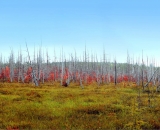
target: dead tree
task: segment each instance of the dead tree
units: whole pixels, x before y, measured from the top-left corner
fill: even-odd
[[[13,82],[14,78],[14,54],[12,49],[11,52],[9,60],[10,74],[10,82]]]
[[[26,46],[28,54],[29,66],[31,67],[32,73],[32,77],[35,84],[35,86],[39,86],[38,79],[36,76],[35,72],[34,72],[33,68],[30,57],[29,52],[27,45],[26,43]]]
[[[114,75],[114,82],[116,87],[117,83],[117,64],[115,59],[114,70],[115,68],[115,75],[114,73],[115,77]]]

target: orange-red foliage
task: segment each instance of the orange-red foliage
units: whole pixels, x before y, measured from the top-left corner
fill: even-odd
[[[97,82],[101,80],[103,82],[104,82],[108,81],[113,82],[115,81],[114,76],[115,75],[111,75],[105,74],[107,75],[98,74],[94,71],[90,73],[83,73],[80,71],[70,72],[68,68],[65,68],[65,70],[63,74],[63,78],[62,80],[66,82],[66,80],[70,77],[74,78],[73,80],[79,81],[81,79],[83,81],[85,81],[85,83],[90,84],[94,82]],[[51,71],[46,74],[45,72],[43,75],[43,71],[40,71],[39,78],[39,82],[41,82],[43,78],[46,81],[51,81],[60,80],[61,78],[62,71],[56,67],[55,67],[51,69]],[[6,67],[1,69],[0,74],[0,79],[2,82],[2,80],[6,82],[10,82],[10,69],[7,65]],[[135,82],[136,80],[133,76],[123,75],[119,75],[118,74],[117,79],[118,84],[119,82],[128,81]],[[29,67],[23,74],[24,78],[24,82],[26,82],[27,83],[32,81],[32,67]],[[14,80],[16,82],[18,81],[18,77],[19,71],[18,69],[15,69],[14,72],[15,75]],[[36,76],[38,77],[38,75],[36,72]],[[62,85],[66,86],[65,83]]]

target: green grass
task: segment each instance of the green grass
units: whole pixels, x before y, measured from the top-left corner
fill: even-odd
[[[116,87],[112,84],[108,85],[103,85],[99,87],[95,85],[90,85],[86,86],[82,89],[78,86],[76,84],[72,84],[68,87],[62,87],[58,84],[44,84],[39,87],[35,87],[31,84],[4,83],[0,83],[0,129],[11,129],[15,128],[22,129],[74,129],[84,130],[82,129],[160,129],[160,93],[155,93],[151,95],[151,100],[150,107],[148,107],[148,94],[142,91],[139,99],[138,93],[139,89],[135,86],[129,86],[123,87],[123,85],[119,83]]]

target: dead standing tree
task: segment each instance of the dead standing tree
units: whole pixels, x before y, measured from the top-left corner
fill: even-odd
[[[35,86],[39,86],[38,79],[36,76],[35,72],[34,72],[33,68],[30,57],[28,47],[26,43],[27,52],[28,52],[29,66],[31,67],[32,73],[32,77],[35,84]]]
[[[115,60],[114,68],[115,70],[115,75],[114,73],[115,77],[114,75],[114,82],[116,87],[117,83],[117,67],[116,58]]]
[[[14,63],[15,65],[14,60],[14,54],[12,49],[11,52],[9,60],[10,74],[10,82],[13,82],[14,78]]]

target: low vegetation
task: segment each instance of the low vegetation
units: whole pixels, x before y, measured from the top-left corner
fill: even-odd
[[[67,129],[77,129],[81,130],[86,129],[128,129],[160,129],[160,93],[156,92],[153,87],[150,87],[150,91],[142,91],[142,88],[134,84],[130,83],[130,85],[123,83],[118,84],[115,86],[114,84],[104,85],[97,86],[97,83],[93,83],[90,85],[84,85],[83,90],[78,84],[72,83],[67,87],[62,86],[58,83],[50,84],[52,83],[46,83],[36,88],[33,84],[7,83],[0,83],[0,129],[6,129],[10,130],[15,129],[60,129],[60,130]]]

